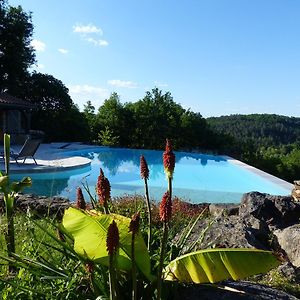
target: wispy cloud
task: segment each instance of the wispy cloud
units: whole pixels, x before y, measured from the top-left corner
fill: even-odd
[[[68,54],[69,52],[69,50],[63,48],[59,48],[58,51],[63,54]]]
[[[35,50],[40,52],[44,52],[46,48],[46,44],[43,42],[39,40],[33,39],[30,44]]]
[[[102,104],[104,100],[104,99],[108,98],[110,93],[107,89],[97,86],[96,86],[85,84],[81,85],[70,85],[68,86],[70,95],[76,104],[78,104],[78,105],[81,110],[89,99],[95,107],[98,109]]]
[[[84,39],[91,43],[95,45],[96,46],[100,46],[100,47],[104,46],[108,46],[110,44],[105,40],[101,39],[97,39],[99,40],[89,37],[91,38],[88,38]]]
[[[112,80],[108,80],[107,82],[108,84],[116,87],[127,88],[137,88],[138,86],[138,84],[132,81],[127,81],[116,79]]]
[[[81,25],[77,25],[73,26],[73,32],[78,33],[82,39],[94,45],[95,46],[104,47],[109,45],[108,41],[104,39],[102,39],[96,38],[103,35],[103,32],[101,28],[94,25],[93,24],[83,25],[79,24]]]
[[[96,33],[102,35],[103,33],[102,29],[92,24],[84,25],[78,24],[74,26],[73,27],[73,32],[78,33],[85,34],[92,33]]]

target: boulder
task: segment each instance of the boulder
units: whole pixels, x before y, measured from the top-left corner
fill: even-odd
[[[300,246],[299,248],[300,242],[300,224],[296,224],[283,229],[278,229],[273,232],[273,233],[277,238],[278,242],[280,246],[286,253],[291,263],[296,267],[300,267]]]
[[[260,220],[264,220],[268,224],[276,227],[283,228],[295,224],[299,222],[300,214],[300,203],[294,202],[290,196],[275,196],[267,194],[256,192],[251,192],[243,195],[240,206],[239,211],[239,216],[244,219],[249,218],[247,217],[252,216]]]
[[[295,202],[296,200],[297,202],[300,201],[300,180],[296,180],[295,182],[294,180],[294,187],[292,191],[292,196]]]
[[[200,220],[196,225],[187,241],[183,251],[187,252],[192,244],[194,246],[192,250],[194,251],[211,247],[249,248],[255,248],[269,250],[270,246],[269,241],[270,231],[266,222],[256,219],[253,217],[245,221],[238,216],[225,216],[212,219],[208,219]]]

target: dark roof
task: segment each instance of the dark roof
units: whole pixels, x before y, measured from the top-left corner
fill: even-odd
[[[9,95],[5,93],[0,93],[0,108],[13,109],[32,109],[36,107],[35,105],[27,101],[23,100],[20,99],[13,96]]]

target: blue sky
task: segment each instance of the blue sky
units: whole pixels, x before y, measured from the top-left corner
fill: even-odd
[[[300,1],[296,0],[179,0],[175,1],[163,0],[102,0],[9,0],[10,5],[21,5],[27,11],[31,11],[34,28],[33,44],[36,49],[38,64],[35,68],[40,72],[51,74],[62,81],[68,87],[73,100],[81,109],[86,101],[90,99],[97,109],[114,90],[120,95],[122,102],[139,100],[144,97],[145,91],[150,90],[156,86],[165,91],[170,91],[175,101],[184,107],[199,112],[205,117],[242,113],[273,113],[291,116],[300,116]]]

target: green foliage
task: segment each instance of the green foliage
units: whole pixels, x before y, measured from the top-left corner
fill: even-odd
[[[33,32],[33,26],[31,20],[31,14],[24,12],[21,6],[15,7],[9,6],[6,1],[0,0],[0,54],[0,92],[6,91],[11,94],[17,96],[22,95],[24,84],[27,80],[29,76],[28,68],[35,63],[35,54],[33,49],[30,44]]]
[[[218,117],[208,118],[207,121],[213,130],[233,137],[236,143],[238,143],[239,147],[243,149],[243,144],[247,145],[252,144],[254,148],[274,146],[279,146],[283,144],[289,144],[300,140],[300,118],[289,117],[270,114],[252,114],[250,115],[235,115]]]
[[[20,182],[10,182],[9,177],[10,153],[10,137],[8,134],[4,134],[4,150],[5,168],[5,172],[3,175],[0,171],[0,193],[2,193],[5,206],[5,213],[7,226],[5,230],[5,236],[7,253],[8,257],[12,257],[15,252],[15,238],[14,215],[14,204],[17,193],[21,192],[25,187],[31,186],[31,179],[28,177],[23,178]],[[9,262],[9,271],[14,273],[14,268]]]
[[[89,137],[89,130],[88,123],[83,114],[81,114],[69,95],[67,87],[59,80],[50,75],[33,72],[26,86],[26,90],[25,99],[37,105],[37,109],[32,112],[32,128],[44,131],[48,140],[51,141],[60,141],[64,140],[73,141],[86,141]]]
[[[144,98],[136,102],[132,102],[121,104],[118,94],[114,93],[103,104],[99,109],[97,114],[94,116],[86,111],[85,114],[88,118],[95,117],[93,128],[92,136],[97,136],[100,132],[100,142],[105,145],[138,148],[160,149],[165,141],[165,137],[171,138],[175,148],[210,148],[212,144],[210,142],[214,135],[206,126],[206,122],[199,113],[195,113],[189,110],[183,109],[181,105],[175,102],[170,92],[164,93],[157,88],[147,92]]]
[[[100,130],[100,132],[98,136],[98,140],[101,145],[108,146],[118,146],[119,144],[119,136],[116,136],[108,126],[107,126],[102,130]]]

